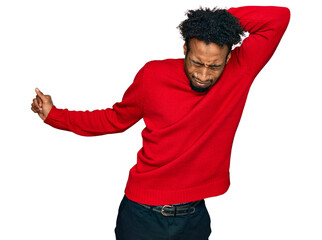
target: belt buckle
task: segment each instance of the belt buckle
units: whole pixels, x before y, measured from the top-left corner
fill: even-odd
[[[166,214],[168,213],[164,212],[166,207],[173,207],[173,205],[164,205],[161,210],[161,214],[164,216],[171,216],[171,214]]]

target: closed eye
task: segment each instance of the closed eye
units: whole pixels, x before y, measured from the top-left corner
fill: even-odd
[[[207,67],[211,69],[217,69],[221,67],[223,65],[219,65],[213,64],[215,65],[208,65]],[[205,65],[201,63],[191,59],[192,63],[197,66],[200,67]]]
[[[219,68],[223,65],[210,65],[207,67],[212,68]]]
[[[199,66],[203,66],[205,65],[201,63],[193,60],[191,60],[194,64]]]

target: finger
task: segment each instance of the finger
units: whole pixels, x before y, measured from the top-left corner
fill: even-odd
[[[35,113],[38,113],[36,109],[32,107],[31,106],[31,110]]]
[[[36,98],[38,102],[39,107],[41,108],[42,106],[42,100],[41,99],[37,94]]]
[[[39,107],[38,109],[32,102],[31,106],[31,110],[36,113],[40,112],[39,111]]]
[[[42,112],[41,113],[38,109],[38,112],[35,108],[31,107],[31,110],[35,113],[37,113],[39,117],[43,120],[45,120],[45,118]]]
[[[37,88],[34,90],[36,90],[37,96],[39,96],[43,101],[45,98],[45,97],[43,93]]]
[[[33,100],[33,104],[32,104],[35,110],[38,112],[42,111],[42,108],[39,104],[37,99],[36,98]]]
[[[40,108],[37,98],[34,98],[33,100],[33,104],[36,109],[39,109]]]
[[[40,109],[34,105],[34,102],[31,106],[31,108],[35,113],[39,113],[40,111]]]

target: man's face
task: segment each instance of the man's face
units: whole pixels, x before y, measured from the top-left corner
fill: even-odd
[[[228,51],[228,47],[225,45],[222,47],[214,43],[207,44],[203,41],[197,40],[199,39],[192,38],[189,42],[190,49],[188,53],[186,44],[184,44],[185,64],[185,72],[187,76],[190,81],[191,88],[196,91],[200,92],[204,92],[208,90],[211,86],[215,84],[220,77],[224,69],[230,58],[231,54],[230,52],[227,56]]]

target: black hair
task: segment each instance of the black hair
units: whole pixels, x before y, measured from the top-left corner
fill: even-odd
[[[194,10],[188,10],[186,14],[188,18],[180,23],[178,27],[187,47],[187,52],[189,52],[189,39],[194,38],[203,41],[207,44],[211,43],[215,43],[221,47],[227,44],[228,48],[228,52],[230,52],[233,45],[241,42],[241,38],[244,34],[244,30],[240,23],[238,18],[235,17],[226,10],[216,8],[212,9],[199,7],[201,8]]]

